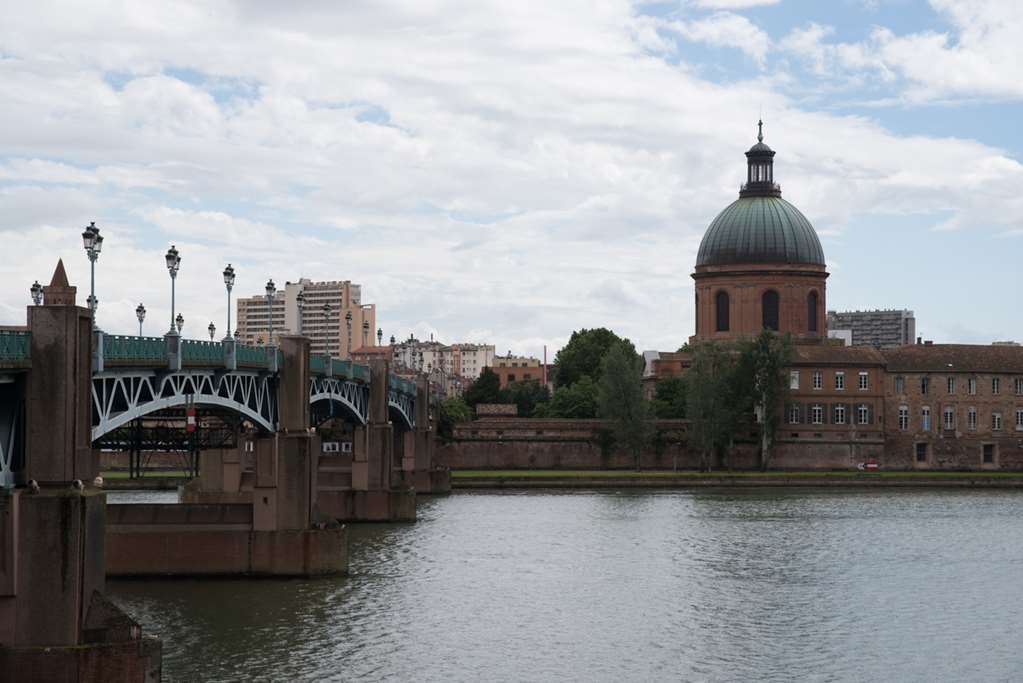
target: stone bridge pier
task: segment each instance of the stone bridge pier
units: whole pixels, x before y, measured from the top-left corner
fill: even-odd
[[[356,428],[354,433],[350,487],[337,486],[321,489],[322,512],[331,517],[345,521],[415,521],[415,488],[394,475],[395,453],[395,429],[389,417],[388,383],[390,379],[390,362],[380,359],[371,361],[371,377],[367,425]],[[320,466],[329,467],[329,460],[324,456]]]
[[[25,407],[13,426],[22,428],[25,439],[13,473],[14,487],[0,487],[0,679],[28,681],[155,681],[160,679],[161,642],[141,635],[141,627],[105,597],[105,494],[92,485],[97,473],[97,458],[91,447],[90,404],[92,327],[90,312],[75,305],[76,288],[70,287],[60,262],[49,286],[44,288],[44,304],[28,308],[31,367],[24,375]]]
[[[185,493],[181,504],[124,505],[112,506],[107,539],[109,549],[107,569],[109,575],[248,575],[307,576],[347,572],[347,530],[318,511],[317,464],[321,440],[309,426],[309,340],[295,336],[281,338],[282,366],[278,376],[279,414],[278,430],[239,443],[239,448],[203,452],[201,466],[205,478]],[[246,479],[241,456],[251,455],[252,475]]]

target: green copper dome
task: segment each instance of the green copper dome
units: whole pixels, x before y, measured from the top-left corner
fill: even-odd
[[[778,196],[743,196],[725,208],[713,221],[701,241],[696,266],[704,266],[749,263],[776,263],[825,265],[824,254],[816,232],[808,220],[795,206]]]
[[[759,124],[758,142],[746,152],[748,170],[746,182],[742,186],[739,199],[724,209],[712,222],[702,240],[697,257],[697,266],[764,263],[807,264],[825,266],[824,254],[815,230],[803,214],[793,205],[781,198],[781,187],[774,182],[773,163],[775,152],[763,142],[762,120]]]

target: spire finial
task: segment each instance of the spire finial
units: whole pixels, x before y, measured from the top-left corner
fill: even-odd
[[[763,123],[762,119],[758,121],[758,142],[763,142]]]

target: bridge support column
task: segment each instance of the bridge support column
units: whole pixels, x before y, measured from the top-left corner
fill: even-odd
[[[449,468],[436,466],[434,458],[436,441],[436,435],[430,420],[429,409],[431,400],[429,384],[427,378],[420,378],[417,383],[416,412],[415,427],[412,433],[414,445],[412,449],[413,467],[413,480],[417,493],[448,493],[451,489]]]
[[[356,428],[353,441],[352,490],[333,494],[330,514],[344,521],[415,521],[415,490],[392,476],[395,434],[389,418],[388,397],[389,363],[384,360],[374,360],[371,365],[368,424]]]
[[[159,681],[161,652],[159,640],[142,637],[139,626],[105,597],[105,493],[92,487],[98,464],[91,448],[90,410],[91,400],[91,317],[88,310],[75,306],[75,289],[69,285],[60,262],[49,286],[44,288],[44,305],[28,308],[29,327],[32,334],[32,366],[27,384],[25,463],[15,480],[25,488],[0,489],[0,671],[23,681]]]

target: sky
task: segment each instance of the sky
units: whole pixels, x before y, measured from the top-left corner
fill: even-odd
[[[162,256],[173,243],[183,256],[176,295],[187,336],[202,338],[210,320],[224,333],[228,306],[220,272],[229,261],[237,271],[236,295],[260,294],[267,280],[348,279],[361,284],[385,336],[494,343],[499,353],[554,354],[576,328],[606,326],[631,339],[639,349],[676,350],[693,332],[693,267],[701,236],[716,214],[736,198],[759,116],[775,157],[775,179],[817,229],[828,261],[828,309],[909,308],[916,312],[918,333],[937,342],[1023,341],[1020,262],[1023,255],[1023,77],[1023,3],[1012,0],[565,0],[538,2],[409,0],[381,1],[23,2],[0,0],[0,324],[23,324],[32,281],[47,283],[60,256],[84,304],[90,271],[79,233],[94,220],[106,238],[96,269],[99,324],[109,333],[136,334],[135,306],[146,304],[145,334],[160,335],[170,326],[170,282]]]

